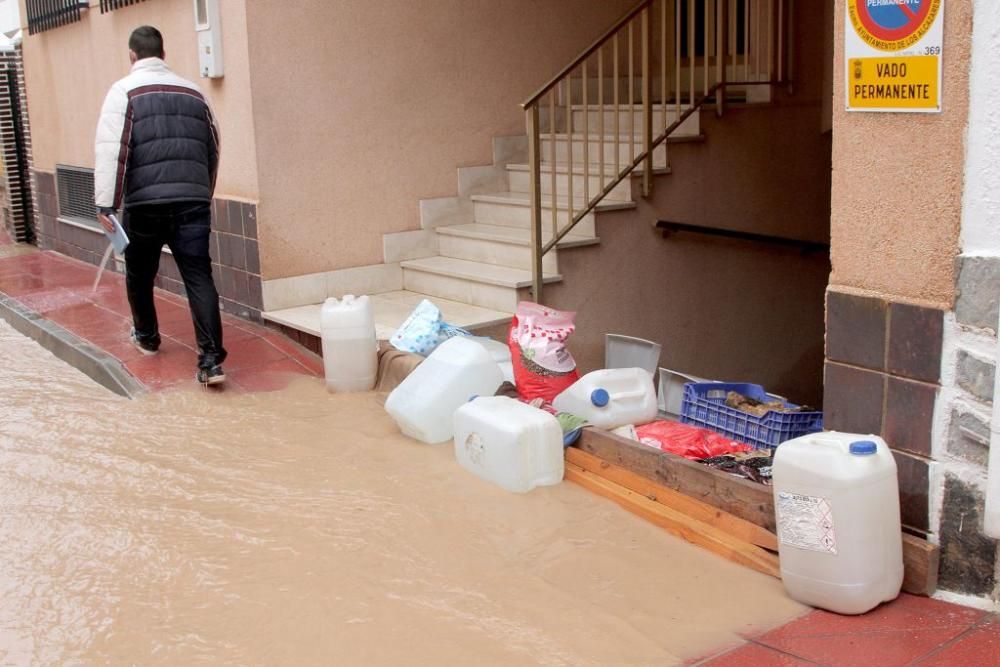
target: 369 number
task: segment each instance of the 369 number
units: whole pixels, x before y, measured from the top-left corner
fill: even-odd
[[[930,46],[926,47],[925,46],[924,55],[940,55],[941,51],[941,46]]]

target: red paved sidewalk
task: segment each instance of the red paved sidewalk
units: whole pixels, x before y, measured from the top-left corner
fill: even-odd
[[[811,612],[791,623],[747,640],[745,644],[722,654],[692,664],[718,667],[790,666],[805,665],[901,667],[910,665],[963,667],[1000,665],[1000,617],[983,611],[926,598],[903,594],[898,599],[862,616],[843,616],[819,610]]]
[[[106,270],[96,293],[91,292],[97,271],[96,267],[53,252],[34,252],[10,257],[0,257],[0,291],[119,360],[136,379],[151,390],[195,384],[196,357],[193,327],[186,300],[157,288],[155,297],[162,341],[159,354],[147,357],[133,347],[128,339],[131,323],[123,276]],[[297,376],[320,376],[323,372],[322,359],[271,329],[223,314],[224,340],[229,356],[223,365],[228,379],[223,391],[268,391],[282,388]]]

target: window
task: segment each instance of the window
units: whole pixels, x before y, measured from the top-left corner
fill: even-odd
[[[77,221],[90,222],[96,222],[96,210],[94,198],[94,173],[92,169],[63,165],[56,165],[56,171],[57,191],[59,203],[59,216]]]
[[[88,2],[79,0],[26,0],[26,9],[29,31],[30,35],[79,21],[81,17],[81,9],[88,7]]]

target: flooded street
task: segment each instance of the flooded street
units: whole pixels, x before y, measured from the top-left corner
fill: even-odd
[[[783,623],[803,610],[785,597],[780,582],[729,563],[678,540],[570,483],[515,496],[483,482],[457,467],[451,447],[420,445],[398,434],[376,395],[330,396],[319,381],[304,379],[281,392],[244,395],[211,393],[196,388],[125,400],[103,389],[0,321],[0,665],[55,664],[466,664],[674,664],[735,642],[737,634]]]

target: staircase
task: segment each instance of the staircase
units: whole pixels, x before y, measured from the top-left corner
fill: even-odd
[[[699,124],[700,109],[711,96],[751,101],[754,85],[773,83],[770,69],[750,72],[753,53],[744,48],[743,63],[727,57],[726,44],[735,45],[736,30],[746,30],[746,44],[763,38],[759,15],[756,32],[751,33],[752,14],[744,12],[745,25],[736,26],[728,13],[730,0],[702,0],[704,12],[680,12],[692,4],[670,0],[645,0],[524,105],[528,113],[528,136],[509,143],[522,149],[499,151],[495,140],[493,167],[475,167],[466,179],[459,169],[459,198],[427,201],[421,203],[421,230],[386,236],[386,264],[329,274],[324,289],[292,289],[299,303],[282,298],[269,305],[266,282],[264,319],[311,336],[320,336],[319,314],[323,298],[348,293],[367,294],[372,298],[378,338],[387,340],[422,298],[436,303],[448,323],[471,330],[496,334],[510,319],[518,302],[541,292],[544,285],[560,282],[559,256],[575,249],[600,244],[595,218],[605,211],[634,208],[632,180],[644,175],[642,166],[650,162],[649,176],[669,174],[668,144],[702,140]],[[662,17],[662,73],[658,92],[653,94],[650,68],[651,18]],[[714,52],[680,54],[680,30],[705,31],[705,46],[718,29]],[[627,41],[631,56],[633,31],[643,36],[641,74],[633,70],[634,56],[619,72],[619,44]],[[666,51],[668,30],[675,36],[676,53]],[[532,224],[537,224],[540,247],[532,247]],[[719,67],[696,64],[714,54]],[[644,148],[659,140],[648,161]],[[730,24],[731,37],[721,29]],[[737,82],[726,88],[726,78]],[[559,239],[545,252],[552,238]]]
[[[424,297],[438,306],[447,322],[476,332],[508,324],[518,301],[531,298],[532,272],[530,177],[528,164],[517,162],[504,166],[506,187],[493,192],[470,195],[467,220],[432,227],[438,254],[399,262],[403,276],[398,289],[368,295],[372,300],[378,338],[387,340]],[[600,182],[601,165],[596,162],[598,138],[590,137],[588,154],[592,157],[585,176],[581,161],[584,137],[558,132],[544,135],[544,155],[550,156],[555,143],[556,160],[553,164],[547,156],[542,163],[543,192],[549,196],[554,172],[556,187],[556,220],[561,227],[568,222],[569,184],[572,179],[574,193],[582,193],[585,177],[590,181],[590,190],[596,192]],[[595,219],[601,212],[634,208],[631,183],[628,178],[614,188],[611,193],[545,256],[543,263],[545,284],[560,282],[559,255],[577,248],[600,244]],[[316,337],[320,336],[320,302],[263,312],[265,319]],[[670,142],[702,141],[697,115],[691,115]],[[607,136],[603,170],[606,183],[610,180],[615,166],[612,151],[615,137]],[[655,155],[656,174],[669,174],[665,149]],[[627,136],[619,137],[620,163],[624,164],[629,143]],[[542,210],[545,220],[551,221],[552,207],[548,201]],[[627,127],[628,110],[619,110],[621,127]],[[571,147],[576,157],[572,171],[566,158]],[[580,210],[584,197],[574,196],[574,210]],[[542,235],[545,242],[551,238],[551,231]],[[640,137],[632,137],[636,146],[641,143]],[[593,106],[588,113],[598,113]]]

